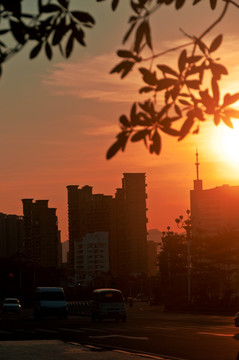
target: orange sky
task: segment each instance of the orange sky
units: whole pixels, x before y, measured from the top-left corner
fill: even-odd
[[[148,154],[143,144],[128,144],[126,153],[121,153],[109,161],[105,160],[106,151],[113,142],[118,130],[118,118],[123,113],[129,113],[132,102],[140,99],[137,92],[140,85],[138,75],[132,74],[122,81],[115,74],[110,76],[109,72],[118,60],[115,55],[115,50],[121,47],[121,40],[124,34],[122,30],[127,20],[125,2],[113,16],[109,9],[109,4],[99,3],[89,0],[89,5],[97,20],[97,27],[89,32],[87,49],[78,48],[69,60],[65,61],[57,55],[50,63],[42,54],[34,61],[28,61],[29,48],[8,62],[4,67],[3,77],[0,81],[1,103],[1,122],[0,145],[1,168],[0,187],[0,212],[22,214],[21,198],[49,199],[49,207],[56,207],[63,241],[67,239],[67,200],[66,185],[77,184],[81,187],[87,184],[93,186],[94,192],[114,195],[115,189],[120,186],[123,172],[145,172],[147,184],[148,228],[157,228],[164,231],[169,224],[175,230],[174,219],[189,208],[189,191],[192,187],[196,174],[194,165],[196,147],[200,155],[200,176],[204,181],[204,187],[208,188],[224,184],[239,185],[239,163],[228,161],[230,155],[225,156],[225,147],[230,147],[230,141],[224,145],[222,139],[225,133],[225,126],[221,125],[217,128],[210,123],[203,124],[200,135],[189,136],[179,144],[175,138],[163,137],[163,150],[159,157]],[[194,8],[189,4],[182,10],[177,12],[171,7],[166,7],[162,18],[154,20],[160,25],[154,30],[155,44],[161,43],[163,49],[186,42],[179,30],[181,26],[187,33],[200,34],[220,12],[208,13],[208,8],[203,1]],[[223,81],[223,92],[238,92],[239,84],[238,14],[234,8],[220,26],[211,33],[212,38],[224,31],[224,42],[218,53],[230,71],[230,75]],[[178,55],[173,54],[161,59],[161,63],[173,63]]]

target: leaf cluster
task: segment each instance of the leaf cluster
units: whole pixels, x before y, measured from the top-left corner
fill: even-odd
[[[128,140],[132,142],[142,141],[150,153],[160,154],[162,147],[162,133],[175,137],[180,141],[190,133],[198,134],[201,124],[211,116],[216,126],[222,121],[229,127],[233,128],[232,118],[239,119],[239,111],[232,108],[233,104],[239,100],[239,93],[221,96],[220,83],[221,79],[228,74],[228,70],[214,55],[221,45],[223,40],[223,34],[219,34],[208,45],[204,38],[225,15],[229,5],[235,5],[228,1],[224,3],[223,12],[216,22],[202,34],[198,37],[186,35],[191,41],[184,45],[156,54],[153,45],[150,22],[150,16],[154,11],[159,11],[162,5],[174,5],[176,10],[181,9],[186,1],[170,1],[164,0],[151,1],[144,0],[140,1],[131,1],[131,5],[134,15],[129,18],[130,26],[123,40],[124,45],[129,37],[133,38],[130,48],[118,50],[117,54],[122,60],[112,69],[110,73],[118,73],[123,79],[135,68],[142,77],[143,86],[139,89],[139,93],[149,97],[143,102],[133,103],[129,116],[121,115],[119,119],[120,130],[116,140],[107,152],[107,159],[112,158],[119,150],[124,151]],[[179,51],[178,60],[175,68],[157,61],[159,57],[173,50]],[[215,9],[219,1],[209,1],[211,11]],[[191,5],[197,5],[201,0],[194,0]],[[151,56],[144,56],[145,52],[151,52]],[[149,63],[148,67],[140,65],[145,62]]]
[[[227,69],[214,54],[222,44],[223,34],[216,36],[213,41],[208,44],[204,39],[226,14],[229,8],[233,6],[239,8],[235,1],[227,0],[206,0],[212,12],[221,4],[222,13],[199,37],[184,34],[190,41],[166,51],[156,52],[154,48],[150,21],[152,13],[159,13],[164,6],[172,6],[176,11],[180,11],[186,4],[186,0],[128,0],[132,13],[129,17],[127,30],[123,38],[123,45],[130,41],[130,48],[122,48],[116,52],[121,61],[112,68],[111,74],[119,74],[122,79],[126,77],[134,70],[139,71],[139,75],[142,79],[143,85],[139,90],[145,100],[132,104],[129,116],[124,114],[119,117],[120,130],[115,141],[107,153],[107,159],[112,158],[117,152],[125,150],[128,141],[135,142],[142,141],[150,153],[160,155],[162,147],[162,134],[175,137],[180,141],[190,133],[198,134],[201,124],[211,116],[216,126],[222,121],[229,127],[233,127],[232,118],[239,118],[239,111],[232,107],[239,99],[239,93],[221,95],[220,80],[229,73]],[[76,44],[80,46],[86,46],[86,30],[95,27],[95,18],[88,12],[71,8],[71,0],[35,0],[36,12],[25,12],[23,6],[25,0],[0,0],[0,76],[2,69],[2,64],[16,54],[27,44],[31,46],[29,57],[34,60],[41,52],[51,61],[55,47],[66,59],[70,57]],[[157,60],[171,51],[179,51],[176,67],[174,68]],[[112,11],[116,10],[122,0],[94,0],[98,2],[106,2],[110,3]],[[192,7],[198,5],[203,0],[191,0]]]
[[[2,69],[2,64],[22,49],[27,44],[32,44],[29,56],[32,59],[36,58],[42,51],[50,61],[53,56],[54,48],[58,48],[62,56],[66,58],[70,57],[76,43],[81,46],[86,46],[85,38],[87,29],[91,29],[95,24],[95,18],[89,13],[79,9],[75,10],[71,10],[71,0],[35,0],[36,12],[24,12],[24,0],[0,0],[0,72]],[[112,0],[112,10],[116,10],[119,0]]]

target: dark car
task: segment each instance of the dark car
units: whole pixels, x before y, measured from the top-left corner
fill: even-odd
[[[105,319],[112,319],[119,320],[121,319],[124,323],[126,320],[126,310],[124,301],[123,296],[120,290],[108,288],[101,289],[97,289],[93,291],[93,297],[91,303],[91,316],[93,323],[97,318],[99,322]]]
[[[2,313],[11,312],[20,313],[21,311],[21,305],[18,299],[16,298],[5,298],[5,299],[2,306]]]
[[[239,327],[239,312],[237,312],[234,318],[236,328],[237,327]]]

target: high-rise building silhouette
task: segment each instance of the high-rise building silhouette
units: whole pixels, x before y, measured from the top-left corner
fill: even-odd
[[[0,258],[9,258],[15,256],[19,256],[23,254],[24,236],[23,217],[16,215],[11,215],[0,213]]]
[[[93,194],[92,187],[87,185],[79,189],[77,185],[67,185],[68,197],[68,217],[69,247],[68,264],[71,271],[73,282],[81,281],[85,277],[84,258],[86,255],[84,252],[83,241],[86,245],[87,239],[91,239],[92,244],[97,241],[91,237],[99,238],[99,233],[108,233],[108,249],[104,251],[104,256],[108,256],[109,270],[112,276],[147,274],[147,249],[146,245],[147,235],[146,222],[147,224],[146,211],[145,173],[125,173],[122,182],[122,188],[116,190],[115,197],[101,194]],[[86,234],[92,234],[89,238]],[[103,263],[107,263],[106,257]]]
[[[61,253],[60,231],[58,229],[58,220],[56,214],[56,208],[48,208],[48,200],[37,200],[33,203],[33,199],[22,199],[23,207],[24,231],[24,241],[25,255],[28,260],[39,264],[46,267],[52,267],[56,268],[60,267],[62,258]]]
[[[117,189],[115,197],[116,201],[117,222],[117,241],[118,263],[118,271],[120,275],[133,274],[131,275],[147,274],[147,234],[146,199],[147,197],[146,192],[145,173],[124,173],[122,180],[122,189]]]
[[[223,231],[228,230],[239,230],[239,186],[234,186],[224,185],[209,189],[203,189],[203,182],[199,178],[199,171],[198,152],[196,152],[196,164],[197,176],[195,181],[194,179],[194,188],[190,192],[191,213],[192,223],[192,234],[195,236],[214,236]]]

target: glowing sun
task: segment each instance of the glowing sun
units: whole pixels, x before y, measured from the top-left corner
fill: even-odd
[[[223,160],[235,166],[239,166],[239,120],[238,120],[233,123],[234,127],[233,129],[226,127],[228,126],[219,125],[218,129],[214,142],[214,148],[222,160]]]

